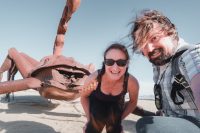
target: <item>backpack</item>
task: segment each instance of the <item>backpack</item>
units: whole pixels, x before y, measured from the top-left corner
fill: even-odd
[[[182,75],[180,70],[178,66],[178,61],[181,55],[190,48],[190,46],[186,46],[178,50],[178,51],[174,56],[167,60],[169,61],[167,62],[171,61],[172,63],[172,74],[174,77],[174,82],[172,84],[172,89],[170,95],[171,98],[174,103],[174,104],[179,105],[183,104],[184,100],[184,96],[182,95],[181,91],[186,88],[189,90],[191,90],[188,83],[183,75]],[[160,84],[157,84],[157,82],[154,86],[154,92],[155,100],[155,104],[158,110],[162,109],[162,94]]]

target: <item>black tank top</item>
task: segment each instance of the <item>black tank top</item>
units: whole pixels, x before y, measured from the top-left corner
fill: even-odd
[[[104,101],[109,102],[107,101],[114,102],[120,101],[122,100],[123,102],[124,98],[124,97],[127,92],[128,80],[129,74],[127,73],[124,78],[123,89],[120,94],[116,95],[116,96],[104,94],[101,90],[101,82],[98,83],[96,90],[92,92],[91,96],[93,97],[93,96],[97,98],[97,99],[101,101]]]
[[[121,116],[123,112],[125,103],[125,95],[127,91],[128,81],[129,74],[127,73],[124,78],[123,89],[120,94],[119,94],[115,96],[111,95],[107,95],[102,92],[100,86],[101,88],[101,83],[100,81],[95,91],[93,91],[89,97],[90,109],[90,116],[91,114],[93,119],[93,117],[96,119],[100,121],[113,121],[113,117],[110,117],[114,115],[115,116],[114,119],[116,122],[119,121],[121,121]]]

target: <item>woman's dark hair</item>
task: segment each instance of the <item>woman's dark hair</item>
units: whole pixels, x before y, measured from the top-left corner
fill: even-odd
[[[125,54],[127,62],[130,58],[127,48],[123,45],[119,43],[114,43],[110,45],[105,51],[103,55],[104,56],[104,60],[105,60],[107,52],[111,50],[112,49],[116,49],[121,51]],[[103,60],[102,67],[103,68],[101,68],[99,73],[97,77],[97,81],[100,82],[103,74],[105,73],[105,65]],[[128,67],[127,69],[125,74],[127,74],[128,70]]]

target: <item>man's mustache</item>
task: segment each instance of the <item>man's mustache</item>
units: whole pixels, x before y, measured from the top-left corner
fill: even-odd
[[[151,55],[152,57],[155,53],[160,52],[160,53],[164,50],[162,48],[158,48],[156,49],[155,49],[151,52],[148,53],[148,57],[151,58]]]

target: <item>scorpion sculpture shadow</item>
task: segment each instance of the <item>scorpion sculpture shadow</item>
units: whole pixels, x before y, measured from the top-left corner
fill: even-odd
[[[94,71],[94,64],[85,65],[81,64],[73,59],[72,57],[66,57],[62,55],[62,49],[64,45],[64,36],[67,30],[69,20],[74,12],[76,11],[80,4],[80,0],[67,0],[63,12],[60,22],[58,26],[57,34],[55,39],[53,51],[53,55],[47,56],[42,59],[38,61],[24,53],[18,52],[15,48],[11,48],[8,50],[8,54],[5,60],[0,68],[0,81],[1,81],[4,72],[8,72],[7,81],[3,82],[0,82],[0,89],[0,94],[7,94],[6,96],[8,101],[10,100],[9,93],[13,92],[26,90],[31,88],[39,92],[42,97],[50,99],[63,100],[70,100],[78,98],[80,96],[79,91],[81,85],[83,85],[85,79],[90,73]],[[18,70],[24,79],[14,80],[14,77]]]

